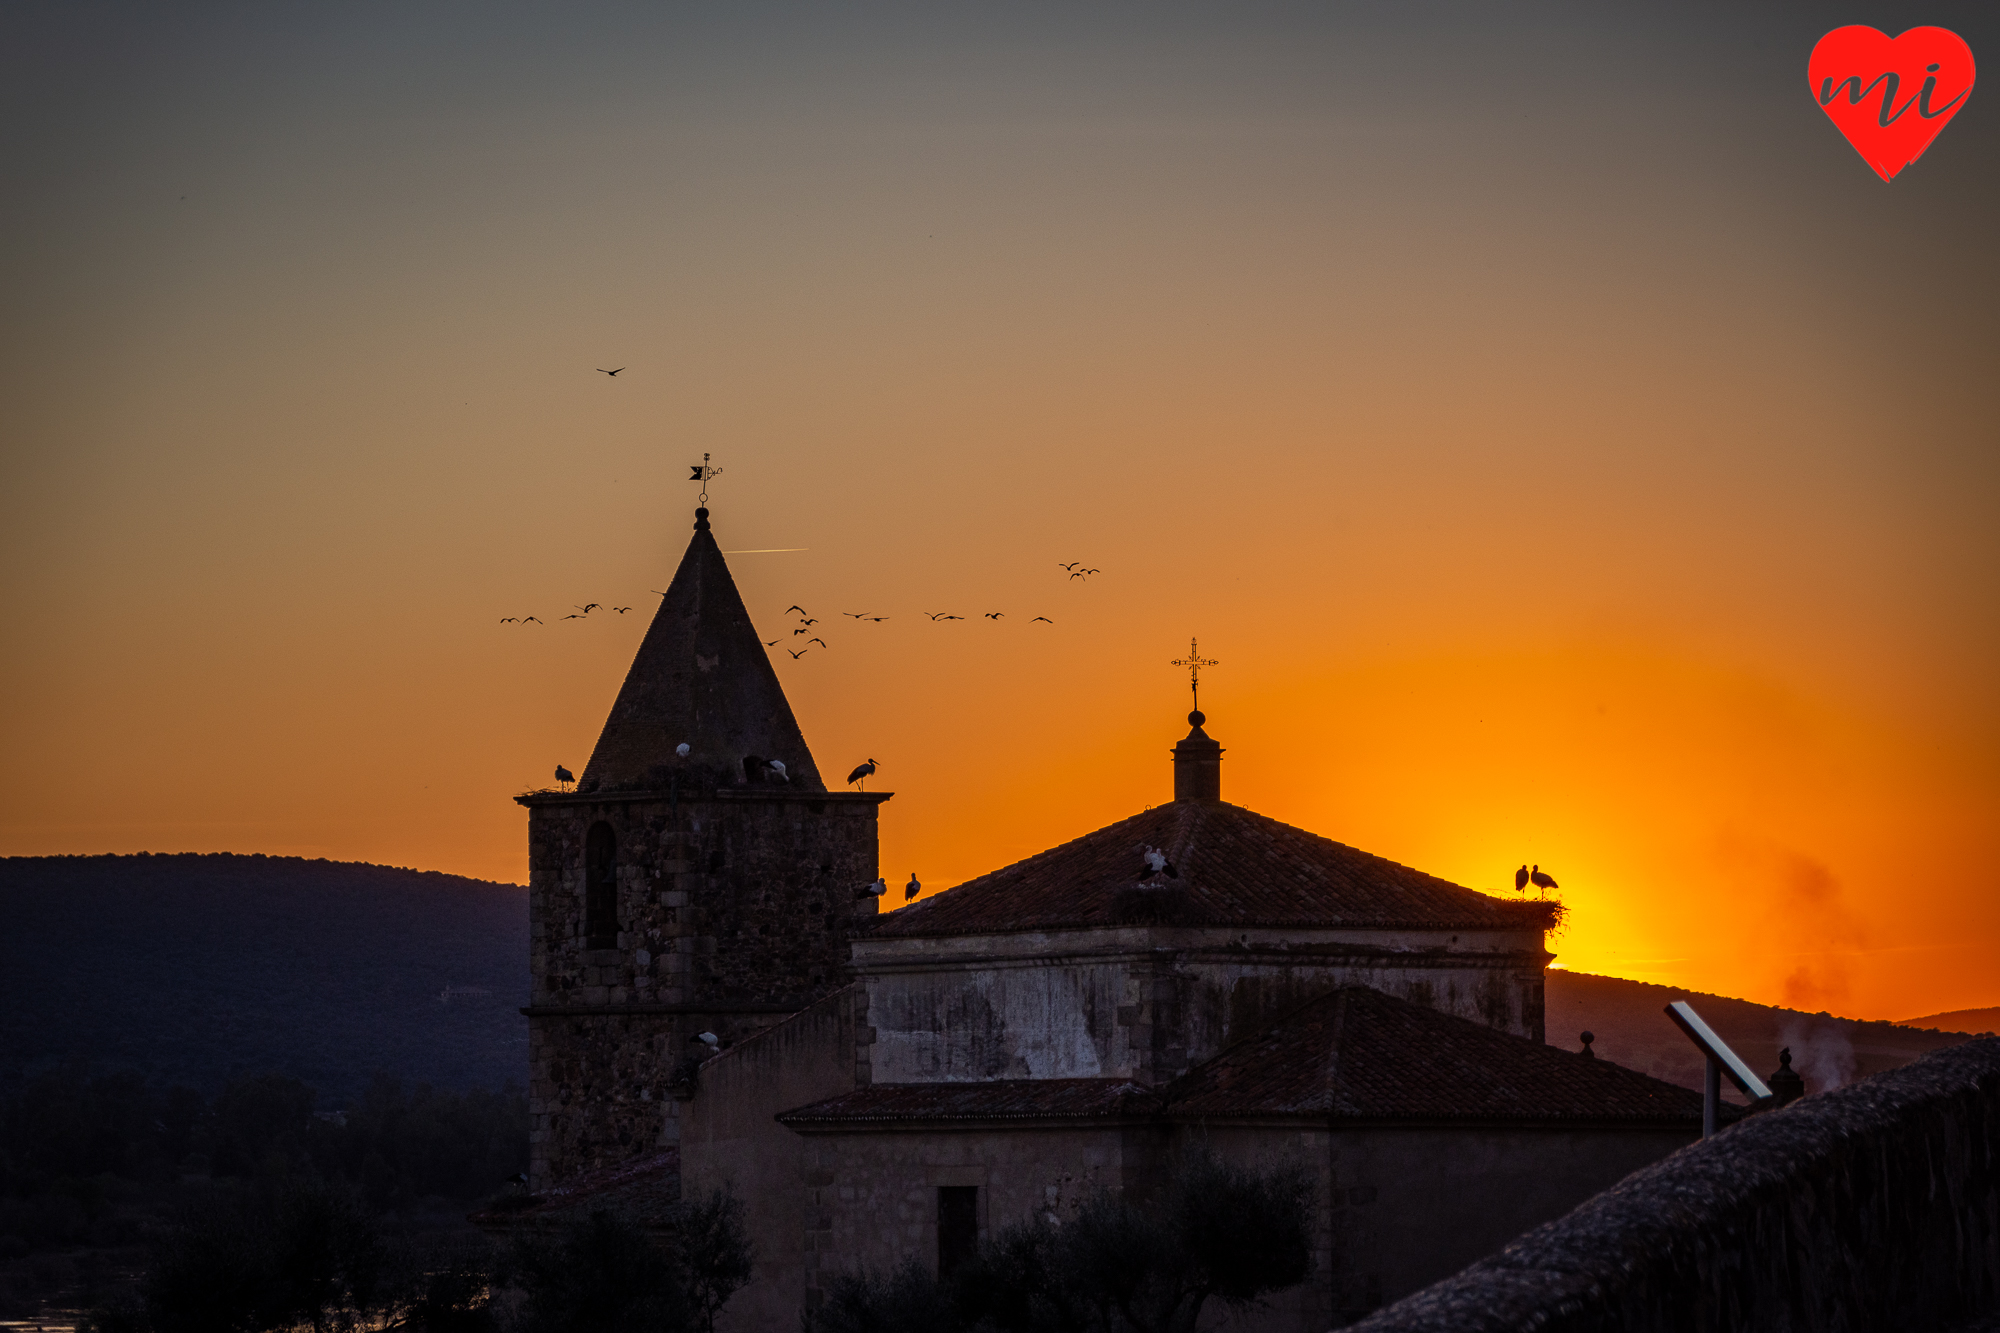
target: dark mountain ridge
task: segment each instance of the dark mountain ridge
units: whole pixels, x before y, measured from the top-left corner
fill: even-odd
[[[339,1107],[359,1094],[374,1071],[458,1089],[526,1083],[527,897],[525,887],[385,866],[260,855],[141,853],[134,855],[0,858],[0,1086],[66,1061],[87,1060],[96,1071],[134,1070],[157,1082],[212,1091],[233,1077],[268,1072],[286,1073],[318,1088],[322,1108]]]

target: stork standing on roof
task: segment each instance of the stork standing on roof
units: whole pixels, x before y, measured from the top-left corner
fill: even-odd
[[[1530,873],[1528,865],[1524,864],[1517,869],[1514,875],[1514,887],[1517,893],[1523,893],[1530,880]]]
[[[909,880],[905,887],[905,901],[911,901],[918,897],[922,887],[920,882],[913,871]]]
[[[558,763],[555,770],[555,778],[565,792],[575,780],[574,774]]]
[[[1546,890],[1559,888],[1558,883],[1548,874],[1540,871],[1537,863],[1531,870],[1529,879],[1542,892],[1542,896],[1546,897]]]
[[[877,772],[877,762],[870,757],[862,764],[853,769],[848,776],[847,781],[850,785],[859,784],[861,790],[865,791],[865,778]]]

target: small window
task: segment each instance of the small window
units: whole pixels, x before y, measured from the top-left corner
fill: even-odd
[[[585,932],[588,948],[615,948],[618,929],[617,913],[616,834],[607,823],[600,822],[592,827],[586,839],[585,876]]]
[[[938,1188],[938,1271],[941,1276],[948,1276],[975,1257],[978,1244],[978,1188],[974,1186],[946,1186]]]

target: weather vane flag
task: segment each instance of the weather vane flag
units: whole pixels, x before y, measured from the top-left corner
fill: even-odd
[[[1912,28],[1893,39],[1871,26],[1851,25],[1830,31],[1818,41],[1809,58],[1809,83],[1817,103],[1869,165],[1886,183],[1919,158],[1968,98],[1975,79],[1974,59],[1967,43],[1951,30],[1930,26]]]
[[[707,505],[707,484],[710,479],[721,474],[722,469],[708,465],[711,455],[705,451],[702,464],[691,466],[691,479],[701,483],[701,489],[698,498],[698,504]]]
[[[1218,665],[1217,661],[1203,658],[1198,651],[1198,640],[1191,638],[1189,655],[1184,658],[1174,660],[1170,665],[1188,669],[1190,673],[1190,682],[1194,703],[1194,711],[1199,712],[1198,693],[1198,677],[1201,669]]]

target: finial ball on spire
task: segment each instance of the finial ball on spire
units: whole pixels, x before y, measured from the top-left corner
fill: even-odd
[[[1199,710],[1189,712],[1188,719],[1191,726],[1196,727],[1202,726],[1206,720],[1205,715]]]
[[[698,507],[695,512],[696,520],[694,527],[696,531],[708,531],[710,526],[708,520],[709,512],[706,507]]]

